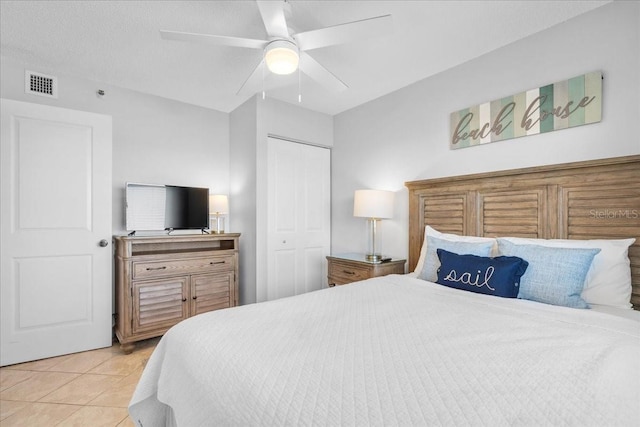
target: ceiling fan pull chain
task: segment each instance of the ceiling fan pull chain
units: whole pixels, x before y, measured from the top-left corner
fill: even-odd
[[[302,102],[301,87],[301,72],[299,66],[298,68],[298,93],[299,91],[298,98],[298,102],[300,103]]]
[[[265,91],[264,87],[265,73],[265,61],[262,61],[261,65],[262,77],[262,99],[265,100]]]

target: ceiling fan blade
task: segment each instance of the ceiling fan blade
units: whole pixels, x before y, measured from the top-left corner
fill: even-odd
[[[300,60],[299,64],[300,70],[322,85],[329,89],[339,92],[348,89],[348,86],[314,59],[308,54],[304,52],[300,52]]]
[[[329,46],[340,44],[390,33],[392,28],[392,20],[391,15],[385,15],[383,16],[375,17],[311,31],[295,34],[294,37],[300,50],[304,51]]]
[[[270,37],[283,38],[289,39],[289,34],[283,8],[285,2],[281,1],[268,0],[266,1],[256,1],[267,32]]]
[[[268,41],[262,40],[215,35],[191,33],[161,30],[160,33],[162,38],[166,40],[170,40],[190,42],[213,45],[227,46],[258,49],[263,49],[268,43]]]

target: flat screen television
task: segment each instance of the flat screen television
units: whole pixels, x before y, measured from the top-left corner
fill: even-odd
[[[135,183],[126,183],[126,199],[125,203],[126,215],[126,230],[131,232],[142,231],[178,230],[183,229],[205,229],[209,227],[209,189],[205,188]]]

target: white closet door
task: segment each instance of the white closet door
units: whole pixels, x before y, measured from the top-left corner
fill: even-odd
[[[330,250],[330,149],[297,143],[274,138],[268,138],[268,184],[267,221],[268,225],[267,248],[267,299],[271,300],[317,290],[326,286],[326,258]]]
[[[1,168],[0,235],[1,295],[0,364],[5,365],[103,347],[111,346],[112,326],[111,171],[112,146],[111,135],[111,117],[42,105],[1,99]]]

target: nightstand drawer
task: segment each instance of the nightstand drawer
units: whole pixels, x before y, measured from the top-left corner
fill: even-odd
[[[338,262],[334,261],[330,263],[329,270],[329,276],[338,281],[346,283],[367,279],[371,277],[370,269]]]
[[[393,259],[380,263],[369,262],[364,254],[341,254],[343,255],[327,256],[328,266],[328,283],[329,287],[346,284],[389,274],[404,274],[404,266],[406,261],[403,259]]]
[[[216,256],[214,257],[208,257],[178,260],[170,260],[143,262],[133,262],[133,278],[138,280],[144,278],[149,278],[178,275],[187,273],[191,274],[215,272],[234,269],[234,256]]]

